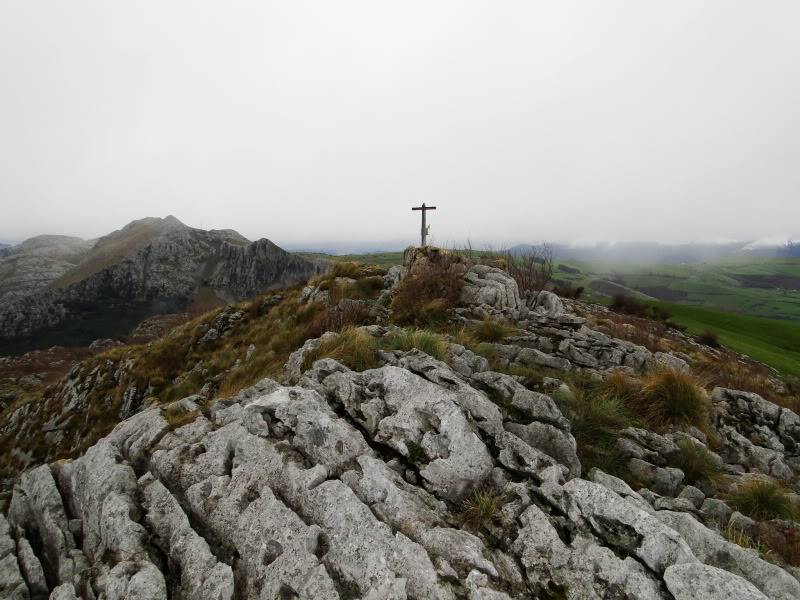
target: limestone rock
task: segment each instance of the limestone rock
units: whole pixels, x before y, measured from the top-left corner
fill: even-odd
[[[711,600],[768,600],[766,596],[746,580],[736,575],[711,566],[693,563],[670,566],[665,572],[664,580],[667,587],[676,600],[693,600],[700,598]]]
[[[486,305],[498,309],[506,309],[517,310],[523,305],[516,281],[503,270],[485,265],[478,264],[470,267],[464,275],[465,284],[462,290],[461,302],[466,305]]]
[[[756,553],[740,547],[726,540],[716,533],[706,528],[689,514],[665,511],[657,512],[657,518],[682,536],[685,541],[699,559],[706,564],[720,568],[743,578],[751,583],[769,598],[776,600],[787,600],[800,597],[800,583],[785,571],[778,567],[760,559]]]

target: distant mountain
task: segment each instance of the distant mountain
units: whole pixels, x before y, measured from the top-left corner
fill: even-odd
[[[634,243],[605,243],[583,246],[560,244],[550,244],[554,254],[560,260],[620,262],[658,263],[711,262],[733,257],[758,256],[763,257],[800,257],[800,245],[790,242],[779,245],[775,244],[763,245],[750,242],[740,242],[720,244],[678,244],[674,245],[632,242]],[[511,247],[512,254],[525,254],[538,247],[531,244],[521,244]]]
[[[67,237],[75,251],[71,268],[64,268],[65,251],[49,251],[53,264],[35,285],[14,288],[0,304],[0,354],[53,345],[83,345],[97,338],[123,336],[142,319],[155,314],[182,310],[191,303],[207,304],[240,300],[267,290],[299,282],[321,271],[321,265],[286,252],[265,238],[252,243],[233,230],[203,230],[190,228],[172,216],[165,218],[148,218],[136,221],[91,243]],[[3,250],[4,254],[21,247],[41,247],[41,243],[28,240],[19,246]],[[17,256],[25,256],[29,265],[37,254],[30,249]]]
[[[17,245],[0,248],[0,304],[32,293],[47,286],[82,262],[92,247],[92,243],[75,237],[52,235],[41,235],[27,240]]]

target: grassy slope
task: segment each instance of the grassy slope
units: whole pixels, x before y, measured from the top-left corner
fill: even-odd
[[[750,356],[781,371],[783,374],[800,376],[800,324],[749,316],[701,307],[673,303],[667,305],[673,313],[673,320],[687,327],[689,333],[698,334],[707,329],[714,331],[723,344],[736,351]]]
[[[101,238],[81,264],[50,284],[51,288],[61,288],[83,280],[100,271],[119,262],[126,256],[143,247],[154,239],[163,229],[163,224],[148,221],[143,221]]]
[[[712,306],[727,310],[776,319],[800,320],[800,290],[786,290],[746,287],[735,277],[745,275],[783,275],[800,277],[800,259],[776,259],[754,258],[733,260],[716,263],[663,264],[610,263],[602,262],[578,262],[568,261],[563,263],[580,269],[582,273],[574,275],[561,272],[556,273],[557,278],[588,287],[590,280],[621,278],[628,287],[662,287],[686,295],[680,302],[700,306]]]
[[[371,264],[389,267],[402,264],[403,252],[387,252],[366,254],[332,255],[323,253],[303,252],[295,253],[307,259],[317,259],[330,260],[340,262],[349,262],[354,261],[366,264]]]

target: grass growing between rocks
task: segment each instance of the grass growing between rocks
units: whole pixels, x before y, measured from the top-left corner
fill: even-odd
[[[775,556],[770,548],[760,540],[750,535],[740,528],[729,523],[723,530],[724,537],[729,541],[743,548],[748,549],[755,550],[762,558],[771,562],[775,562]]]
[[[475,529],[480,529],[492,524],[498,517],[503,507],[508,500],[506,494],[489,486],[485,486],[473,490],[469,496],[462,502],[461,518],[466,525]]]
[[[611,474],[622,477],[627,476],[626,459],[615,445],[621,429],[639,425],[639,421],[626,405],[625,399],[601,383],[577,385],[573,382],[570,386],[571,393],[554,393],[553,397],[570,421],[572,434],[575,438],[577,445],[577,451],[584,473],[595,467]]]
[[[446,361],[448,357],[448,347],[442,336],[433,332],[412,328],[407,328],[396,334],[391,334],[380,340],[380,345],[383,349],[390,350],[408,351],[413,349],[417,349],[427,354],[440,361]]]
[[[377,339],[365,331],[354,328],[344,329],[338,336],[322,342],[319,348],[306,354],[303,364],[303,370],[310,368],[316,360],[323,358],[332,358],[344,364],[357,371],[362,371],[379,367],[380,361],[377,354],[378,346]]]
[[[578,455],[585,472],[595,467],[624,479],[628,478],[627,461],[616,446],[620,431],[629,427],[642,427],[653,430],[663,429],[669,425],[693,425],[707,429],[707,398],[692,376],[665,371],[658,371],[639,378],[616,371],[600,381],[573,376],[569,378],[570,394],[554,393],[554,398],[570,421],[578,449]],[[692,455],[688,449],[685,458],[688,466],[697,469],[697,477],[714,477],[711,466],[703,462],[704,456]]]
[[[66,414],[57,424],[60,442],[48,444],[40,433],[51,415],[60,413],[64,402],[59,382],[31,400],[38,406],[25,421],[27,429],[36,434],[13,437],[0,433],[0,448],[18,448],[18,456],[28,456],[34,462],[65,458],[82,452],[111,430],[125,415],[121,414],[127,393],[136,397],[131,409],[138,410],[143,406],[160,405],[197,393],[207,385],[213,398],[228,397],[266,377],[279,378],[288,356],[308,339],[317,337],[327,329],[346,330],[367,320],[359,302],[347,303],[347,310],[336,311],[337,304],[326,302],[304,303],[300,301],[302,284],[233,305],[229,310],[242,313],[239,319],[214,341],[199,342],[226,307],[218,307],[174,328],[161,338],[147,343],[122,346],[88,357],[77,366],[76,377],[89,384],[84,409]],[[348,263],[334,265],[334,269],[317,279],[331,282],[338,277],[351,279],[335,291],[343,297],[359,300],[376,296],[383,284],[384,267]],[[0,479],[13,476],[24,464],[8,452],[0,452]],[[21,404],[20,398],[0,412],[0,430]]]
[[[464,267],[457,256],[444,253],[431,260],[426,260],[413,267],[396,288],[392,302],[393,318],[397,324],[424,327],[440,325],[446,322],[450,311],[458,302],[464,284],[463,275]]]
[[[184,407],[177,404],[172,404],[162,408],[161,413],[165,420],[167,421],[170,431],[172,431],[195,421],[202,413],[198,410],[188,410]]]
[[[765,478],[752,480],[738,486],[729,492],[726,499],[729,505],[743,514],[757,520],[763,521],[772,519],[795,520],[797,517],[786,488],[774,481]]]
[[[507,337],[517,332],[517,329],[511,326],[494,319],[486,318],[470,327],[469,332],[478,343],[497,343],[501,342]]]
[[[407,328],[383,337],[375,337],[363,330],[351,327],[343,331],[337,336],[322,342],[319,348],[306,354],[303,363],[303,370],[310,368],[315,361],[324,358],[332,358],[346,365],[357,372],[380,367],[383,363],[378,351],[408,351],[417,349],[440,361],[446,361],[448,357],[448,347],[444,338],[437,333],[413,328]]]
[[[708,429],[709,400],[704,390],[692,375],[668,369],[650,372],[644,378],[641,390],[630,398],[631,407],[653,428],[659,430],[671,425],[680,427],[695,426],[701,429]]]
[[[721,466],[709,450],[686,440],[679,440],[677,444],[680,451],[674,460],[672,466],[679,468],[683,471],[687,482],[695,483],[706,482],[717,487],[723,482],[724,473]]]

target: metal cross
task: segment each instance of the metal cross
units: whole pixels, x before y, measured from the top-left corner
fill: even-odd
[[[411,207],[414,211],[418,210],[422,211],[421,241],[421,247],[426,247],[426,240],[429,230],[429,226],[426,225],[426,212],[429,210],[436,210],[436,206],[426,206],[424,202],[421,207]]]

